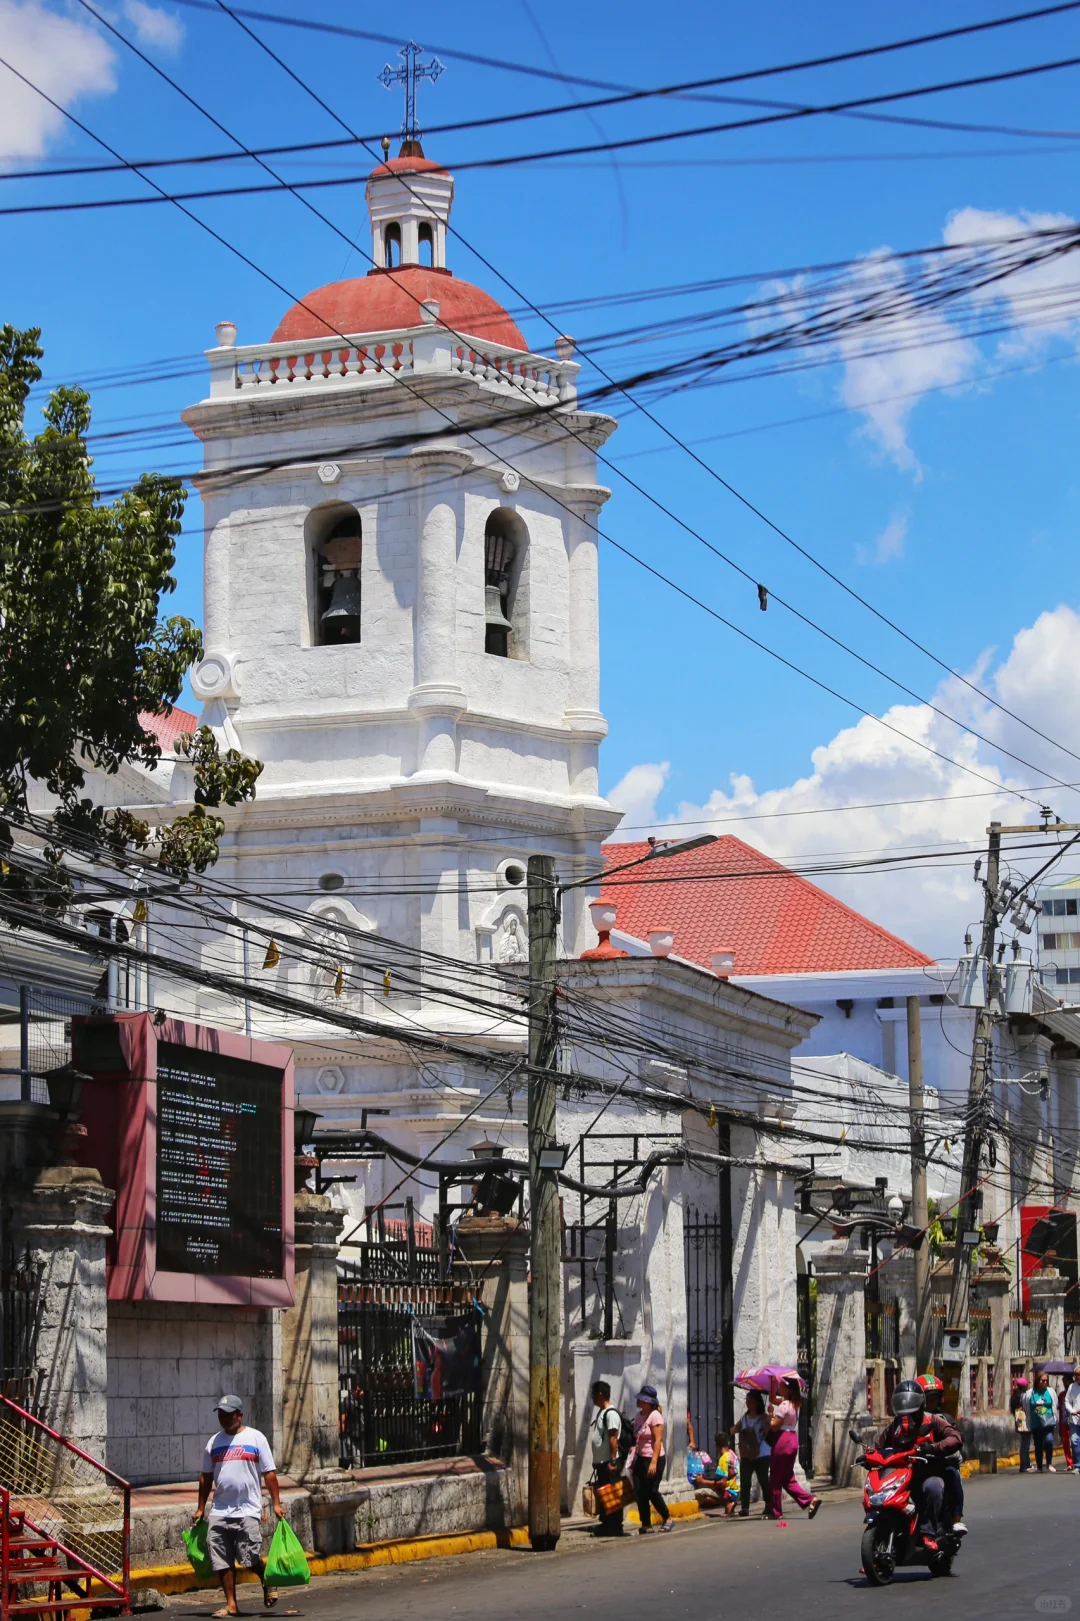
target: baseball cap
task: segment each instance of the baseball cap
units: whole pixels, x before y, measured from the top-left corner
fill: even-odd
[[[236,1394],[225,1394],[216,1401],[216,1408],[217,1412],[243,1413],[243,1400]]]

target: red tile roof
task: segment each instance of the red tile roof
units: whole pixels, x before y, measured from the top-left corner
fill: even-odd
[[[199,727],[198,717],[191,713],[178,707],[174,707],[168,715],[153,715],[145,712],[140,715],[140,722],[144,729],[155,736],[166,758],[172,758],[174,743],[184,733],[194,733]]]
[[[933,960],[734,836],[721,836],[716,843],[657,861],[605,881],[601,897],[617,907],[616,929],[645,940],[650,930],[665,925],[673,930],[675,954],[710,968],[712,952],[724,948],[735,951],[733,976],[920,967]],[[647,843],[617,843],[603,847],[609,868],[647,854]]]

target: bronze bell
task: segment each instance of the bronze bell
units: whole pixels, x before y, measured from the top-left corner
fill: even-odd
[[[354,570],[346,570],[336,574],[329,604],[321,616],[321,625],[325,641],[358,641],[360,637],[361,595],[360,583]]]
[[[513,627],[511,621],[507,618],[503,608],[501,590],[498,584],[487,584],[485,588],[485,624],[486,628],[509,632]]]

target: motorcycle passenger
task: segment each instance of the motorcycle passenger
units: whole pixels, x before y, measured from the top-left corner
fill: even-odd
[[[919,1512],[919,1530],[927,1550],[936,1554],[941,1522],[945,1483],[936,1460],[962,1447],[961,1436],[944,1414],[926,1415],[924,1392],[914,1380],[905,1380],[897,1384],[892,1397],[893,1420],[878,1437],[874,1448],[883,1455],[909,1451],[918,1446],[923,1465],[913,1471],[912,1488]]]
[[[945,1485],[945,1520],[950,1521],[953,1532],[961,1536],[966,1535],[968,1529],[964,1520],[964,1491],[961,1473],[957,1463],[951,1462],[942,1466],[942,1474]],[[944,1384],[931,1373],[917,1376],[916,1382],[924,1392],[927,1414],[932,1417],[941,1413],[944,1394]]]

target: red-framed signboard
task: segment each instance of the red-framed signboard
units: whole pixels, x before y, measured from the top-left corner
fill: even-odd
[[[249,1039],[236,1033],[146,1013],[120,1014],[73,1019],[73,1062],[85,1075],[81,1119],[87,1130],[79,1154],[117,1192],[107,1271],[107,1297],[284,1308],[293,1304],[294,1258],[293,1122],[294,1088],[292,1048]]]

